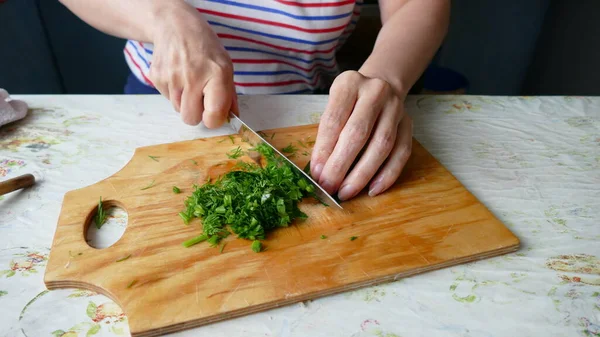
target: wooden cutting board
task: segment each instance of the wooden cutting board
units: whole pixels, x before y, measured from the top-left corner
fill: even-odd
[[[223,253],[205,243],[186,248],[180,243],[202,233],[198,219],[186,226],[177,214],[184,209],[184,199],[192,193],[192,185],[204,183],[208,176],[215,177],[226,172],[236,162],[227,158],[226,153],[240,146],[246,150],[249,146],[236,136],[203,139],[139,148],[126,166],[114,175],[93,185],[69,192],[65,195],[45,275],[46,286],[50,289],[69,287],[85,288],[107,295],[121,306],[128,318],[132,336],[155,336],[318,297],[393,280],[415,274],[515,251],[520,241],[421,145],[414,140],[412,156],[397,184],[386,193],[374,198],[364,193],[343,205],[343,211],[311,201],[302,204],[301,209],[310,216],[307,220],[275,231],[264,242],[265,251],[255,254],[250,248],[250,242],[229,236]],[[110,205],[118,205],[128,211],[128,226],[121,239],[107,249],[92,249],[85,241],[87,226],[95,211],[100,196]],[[275,133],[271,143],[280,149],[292,143],[298,148],[294,161],[302,167],[308,162],[310,149],[302,147],[315,139],[317,125],[264,131],[268,135]],[[174,184],[182,189],[181,195],[171,192]],[[126,261],[115,262],[130,255]],[[156,155],[158,162],[148,157]],[[152,181],[154,186],[144,190]]]

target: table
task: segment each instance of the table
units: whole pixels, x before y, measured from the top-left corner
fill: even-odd
[[[238,318],[179,333],[172,336],[367,336],[388,337],[411,336],[600,336],[600,97],[537,97],[435,96],[411,96],[405,104],[415,123],[414,136],[522,240],[522,248],[516,253],[428,273],[381,285]],[[39,178],[35,187],[0,197],[0,336],[128,336],[127,319],[119,307],[107,298],[94,292],[77,289],[46,291],[43,282],[44,270],[64,193],[93,183],[111,175],[125,165],[136,147],[227,134],[229,129],[212,130],[184,125],[165,99],[158,96],[14,96],[27,102],[31,109],[26,119],[0,128],[0,180],[32,172]],[[258,128],[273,128],[318,122],[327,96],[241,96],[242,117]],[[106,245],[125,230],[126,214],[115,212],[101,231],[111,235],[93,238],[96,246]]]

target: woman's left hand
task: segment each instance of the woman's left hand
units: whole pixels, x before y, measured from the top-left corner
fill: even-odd
[[[400,97],[387,82],[381,79],[367,77],[356,71],[346,71],[338,76],[331,86],[328,104],[322,116],[311,160],[311,174],[320,185],[331,194],[337,191],[339,199],[346,200],[354,197],[369,184],[369,196],[375,196],[390,188],[396,181],[410,156],[412,148],[412,120],[404,111],[404,97]],[[355,160],[357,164],[349,171]]]

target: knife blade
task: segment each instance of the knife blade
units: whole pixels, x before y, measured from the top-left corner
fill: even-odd
[[[240,133],[246,138],[248,138],[249,143],[255,146],[258,144],[263,143],[269,146],[276,154],[285,159],[286,162],[290,164],[293,169],[298,172],[312,183],[316,187],[315,192],[316,196],[321,199],[321,201],[329,205],[334,205],[342,209],[344,208],[325,190],[316,182],[312,179],[313,178],[301,169],[293,162],[267,141],[237,116],[230,111],[229,120],[229,125],[236,133]]]

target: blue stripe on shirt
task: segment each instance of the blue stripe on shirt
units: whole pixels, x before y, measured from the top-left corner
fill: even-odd
[[[299,72],[295,71],[288,70],[285,70],[281,71],[234,71],[234,75],[238,75],[245,76],[243,75],[254,76],[272,76],[277,75],[294,74],[302,77],[308,80],[312,80],[316,74],[311,75],[313,76],[308,76]],[[335,72],[333,71],[327,71],[325,72],[331,73]]]
[[[260,53],[277,56],[298,61],[306,64],[310,64],[316,61],[324,61],[326,62],[334,60],[334,57],[328,58],[315,58],[310,60],[306,60],[301,58],[291,56],[283,54],[276,53],[268,51],[250,48],[225,46],[225,50],[232,51],[253,52]]]
[[[141,55],[139,51],[136,47],[134,43],[130,40],[127,43],[131,45],[140,59],[142,60],[149,69],[150,65],[146,58]]]
[[[205,1],[219,3],[232,6],[245,8],[252,9],[260,11],[273,13],[282,15],[296,19],[302,20],[315,21],[319,21],[334,20],[347,17],[353,14],[350,12],[338,15],[320,16],[307,16],[295,15],[281,10],[265,7],[226,0],[207,0]]]

